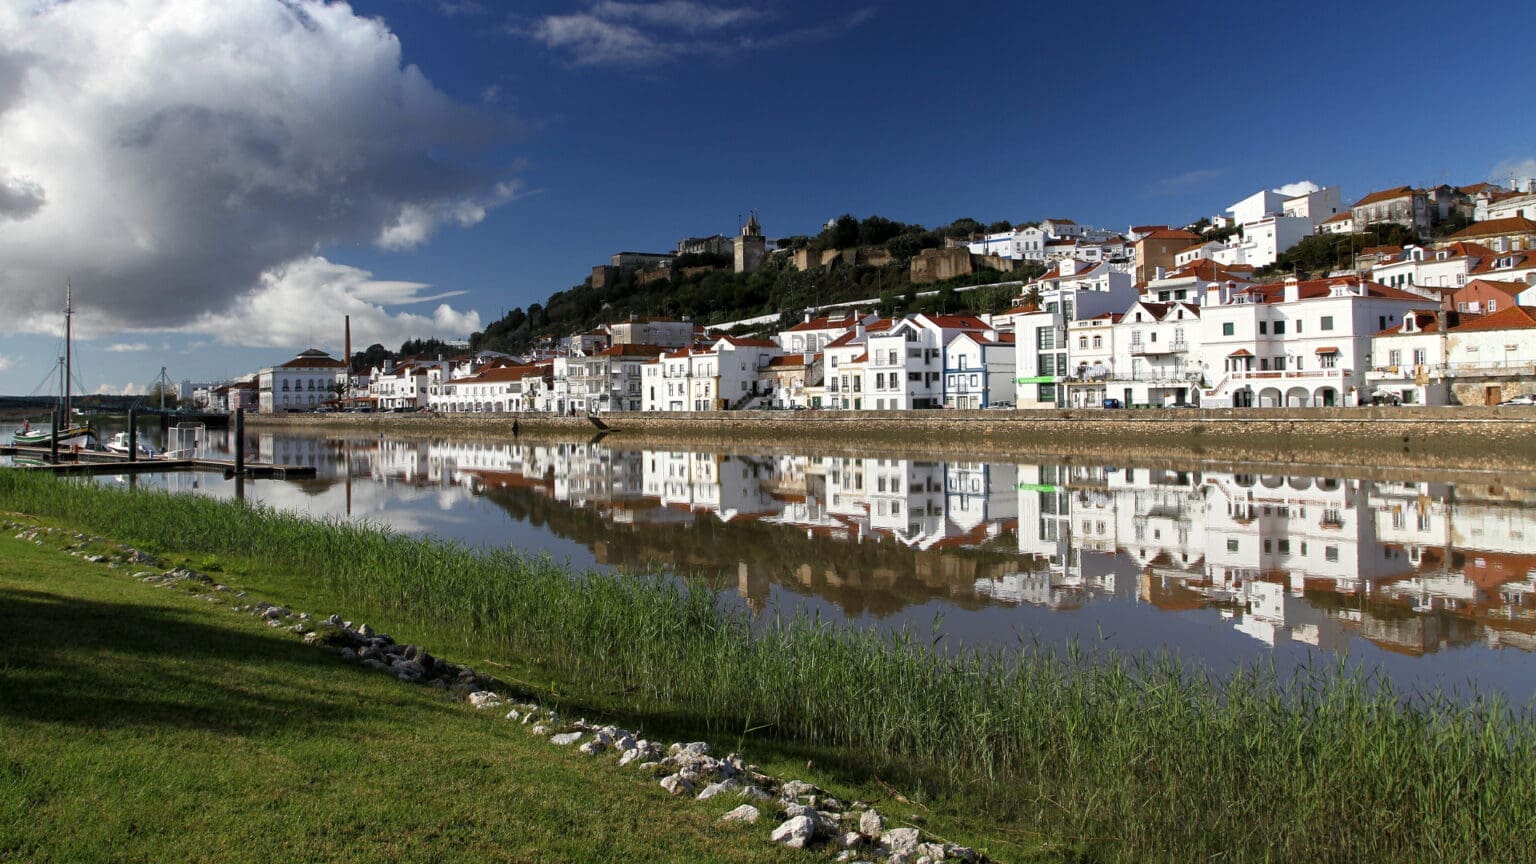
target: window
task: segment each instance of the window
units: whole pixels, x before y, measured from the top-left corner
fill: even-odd
[[[1094,335],[1092,339],[1092,347],[1097,349],[1102,347],[1102,337],[1098,335]]]
[[[1285,321],[1274,322],[1273,333],[1275,335],[1284,335],[1285,331]]]
[[[1053,328],[1046,327],[1037,330],[1037,348],[1041,350],[1048,350],[1055,348],[1055,332]]]
[[[1334,320],[1333,316],[1322,316],[1321,321],[1321,330],[1326,331],[1330,331],[1334,329]]]
[[[1427,350],[1422,348],[1413,350],[1414,364],[1419,365],[1424,365],[1427,361]]]
[[[1325,369],[1329,369],[1336,368],[1337,364],[1337,355],[1333,353],[1327,353],[1318,355],[1320,366]]]
[[[1393,366],[1397,366],[1401,365],[1401,349],[1393,349],[1388,352],[1388,365]]]
[[[1329,562],[1337,562],[1339,559],[1339,551],[1337,546],[1327,546],[1325,549],[1325,560]]]
[[[1261,335],[1267,335],[1267,322],[1262,321],[1258,323],[1258,333]]]
[[[1222,335],[1227,336],[1231,336],[1235,335],[1235,324],[1231,322],[1227,322],[1222,324]]]
[[[1239,541],[1234,538],[1229,538],[1227,541],[1227,551],[1231,553],[1235,553],[1239,551]]]
[[[1078,345],[1079,349],[1084,349],[1088,348],[1088,337],[1084,336],[1080,336]]]
[[[1489,299],[1487,302],[1487,309],[1490,314],[1497,311],[1497,299]]]

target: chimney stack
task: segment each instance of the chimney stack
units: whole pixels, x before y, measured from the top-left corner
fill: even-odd
[[[1287,277],[1284,283],[1283,301],[1287,303],[1297,302],[1299,299],[1299,279],[1294,275]]]

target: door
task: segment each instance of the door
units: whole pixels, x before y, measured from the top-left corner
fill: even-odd
[[[1498,404],[1502,400],[1501,385],[1490,385],[1485,387],[1485,405],[1493,406]]]

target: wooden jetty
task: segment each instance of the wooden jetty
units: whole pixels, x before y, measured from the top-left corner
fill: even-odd
[[[132,460],[128,455],[107,451],[83,450],[76,452],[62,448],[58,452],[59,463],[46,463],[52,450],[48,447],[0,445],[0,455],[41,460],[44,464],[16,466],[29,470],[44,470],[63,475],[94,475],[154,473],[191,470],[212,471],[233,475],[237,469],[235,461],[201,458],[171,459],[141,456]],[[315,466],[283,465],[245,461],[243,465],[243,475],[249,478],[295,479],[315,477]]]

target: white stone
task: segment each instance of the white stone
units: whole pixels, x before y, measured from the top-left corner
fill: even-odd
[[[780,825],[772,831],[771,839],[788,847],[801,849],[809,845],[815,834],[816,824],[812,818],[806,815],[801,815],[791,818]]]
[[[754,806],[747,804],[743,804],[729,811],[722,816],[719,821],[726,822],[737,822],[749,824],[756,823],[760,817],[760,811]]]
[[[660,785],[671,794],[676,795],[692,794],[695,787],[692,781],[680,773],[670,775],[660,781]]]
[[[476,691],[469,694],[467,700],[470,705],[478,709],[484,709],[497,707],[504,703],[499,695],[490,691]]]
[[[564,746],[572,744],[578,741],[583,737],[583,733],[579,732],[569,732],[551,736],[550,740],[553,745]]]
[[[639,758],[641,754],[639,750],[634,748],[623,751],[618,764],[622,767],[629,764]]]
[[[814,785],[804,781],[792,780],[782,784],[780,791],[782,798],[791,799],[806,795],[811,795],[823,791]]]
[[[920,831],[915,828],[899,828],[885,831],[880,839],[883,847],[893,854],[901,853],[912,854],[916,852],[920,838]]]
[[[861,833],[870,838],[876,840],[880,839],[885,826],[885,820],[878,811],[871,809],[861,814],[859,820],[859,829]]]
[[[733,778],[710,784],[696,796],[698,800],[708,800],[716,796],[736,789],[742,786],[741,782]]]

